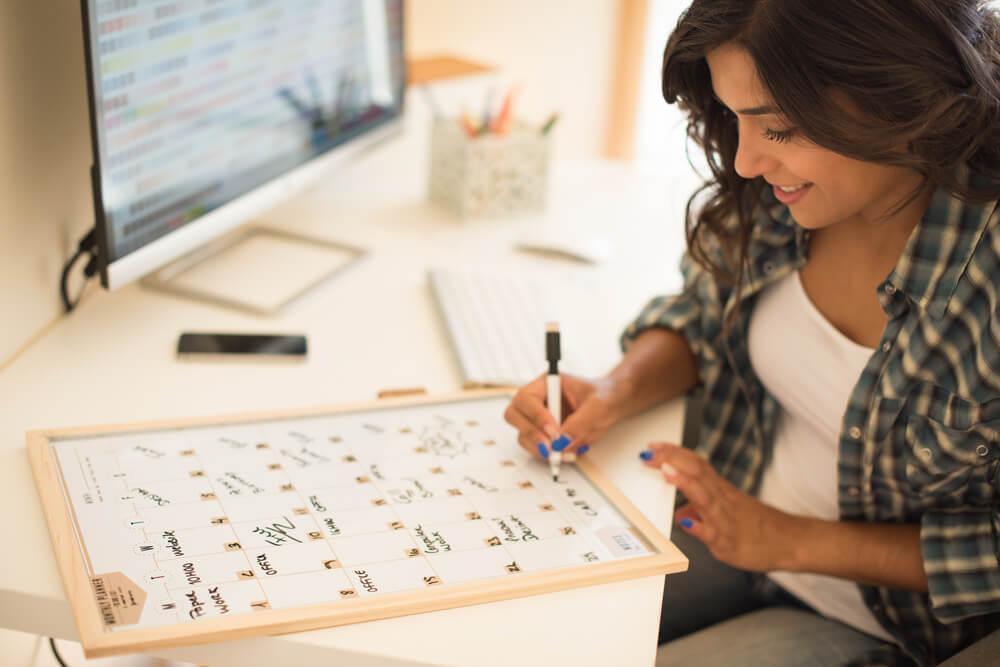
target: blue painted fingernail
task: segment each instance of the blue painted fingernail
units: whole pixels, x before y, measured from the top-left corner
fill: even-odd
[[[691,529],[693,526],[693,522],[692,520],[688,518],[683,518],[680,523],[685,529]]]
[[[544,443],[538,443],[538,450],[543,458],[548,459],[549,455],[548,449]]]
[[[653,456],[652,452],[648,450],[643,450],[645,451],[640,452],[639,456],[643,461],[647,461],[651,460]]]
[[[577,455],[580,456],[586,454],[588,450],[589,452],[590,446],[586,444],[584,444],[577,449]]]
[[[570,442],[570,440],[567,436],[563,435],[556,440],[552,443],[552,449],[555,451],[560,452],[564,450]]]

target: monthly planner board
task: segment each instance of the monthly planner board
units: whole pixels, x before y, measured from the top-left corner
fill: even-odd
[[[559,481],[517,445],[515,432],[501,419],[510,392],[488,392],[443,399],[410,399],[341,409],[161,424],[29,433],[29,450],[60,566],[86,653],[92,656],[345,624],[687,569],[687,561],[598,471],[584,462],[563,466]]]

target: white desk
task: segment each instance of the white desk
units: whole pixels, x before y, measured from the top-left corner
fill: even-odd
[[[0,627],[63,638],[76,636],[25,453],[24,434],[28,429],[288,408],[371,399],[382,388],[421,386],[433,393],[458,391],[462,380],[425,283],[428,265],[466,266],[532,273],[553,271],[591,289],[592,325],[588,331],[596,365],[607,367],[617,359],[617,331],[652,293],[677,286],[678,217],[683,209],[678,182],[658,184],[610,162],[556,166],[549,214],[540,218],[508,222],[462,224],[424,203],[422,135],[415,133],[375,154],[348,175],[268,216],[295,229],[363,245],[373,251],[366,260],[292,304],[279,319],[263,319],[130,286],[116,293],[97,293],[0,375],[0,520],[7,542],[0,570]],[[652,664],[663,580],[656,577],[533,597],[305,633],[163,652],[165,657],[212,665],[337,664],[364,665],[427,664]],[[681,405],[677,402],[620,426],[589,454],[658,526],[668,527],[668,490],[657,474],[640,466],[636,455],[650,439],[680,439]],[[305,332],[312,348],[308,362],[296,365],[177,362],[173,353],[178,333],[183,329]],[[510,242],[531,226],[544,225],[605,232],[616,242],[615,257],[597,269],[514,253]],[[505,642],[491,641],[500,629]]]

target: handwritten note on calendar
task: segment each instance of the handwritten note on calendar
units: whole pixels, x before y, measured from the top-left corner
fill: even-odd
[[[658,550],[585,474],[574,466],[564,466],[559,483],[552,481],[547,468],[518,448],[513,430],[500,417],[510,396],[494,396],[209,426],[191,426],[53,438],[48,444],[61,482],[104,633],[187,624],[313,605],[351,606],[367,599],[403,593],[433,595],[433,591],[477,582],[502,581],[515,585],[519,578],[567,568],[586,568],[659,554]]]

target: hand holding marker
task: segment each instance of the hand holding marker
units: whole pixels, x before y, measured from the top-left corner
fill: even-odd
[[[548,363],[548,369],[546,378],[546,400],[547,406],[557,426],[562,424],[562,396],[561,379],[558,368],[558,363],[561,357],[559,328],[557,323],[549,323],[546,327],[546,356]],[[563,452],[572,440],[566,435],[561,435],[552,442],[551,452],[542,442],[537,447],[542,457],[548,460],[553,481],[559,482],[559,472],[561,464],[574,462],[589,450],[589,445],[581,445],[576,452]]]

